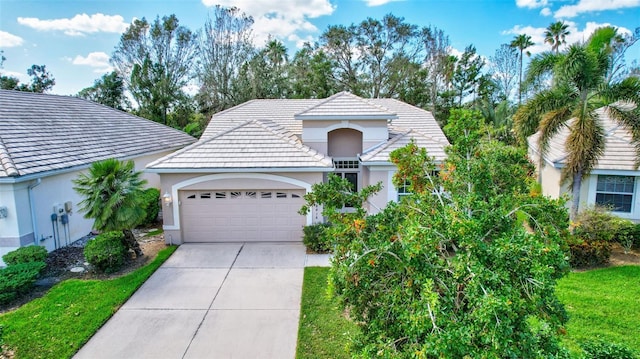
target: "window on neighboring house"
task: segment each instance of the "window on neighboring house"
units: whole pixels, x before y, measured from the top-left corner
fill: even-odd
[[[630,213],[632,209],[633,198],[635,181],[635,177],[631,176],[598,175],[596,194],[596,204],[612,207],[614,212],[623,212]]]

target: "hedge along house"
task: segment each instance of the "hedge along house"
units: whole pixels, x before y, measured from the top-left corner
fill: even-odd
[[[623,127],[611,120],[604,109],[600,108],[597,112],[605,133],[605,150],[590,174],[582,179],[579,210],[596,205],[608,206],[612,208],[612,213],[620,217],[640,222],[640,171],[635,168],[635,149],[631,141],[631,134]],[[548,154],[543,159],[543,167],[539,168],[543,194],[556,198],[570,194],[570,182],[561,184],[561,176],[568,155],[564,146],[570,131],[565,127],[550,140]],[[539,167],[538,132],[528,138],[529,157]],[[570,201],[567,206],[571,205]]]
[[[391,182],[396,167],[388,160],[390,152],[407,144],[413,139],[439,162],[445,158],[444,148],[449,143],[431,113],[394,99],[363,99],[345,91],[325,99],[301,99],[253,100],[214,115],[200,140],[189,146],[148,165],[146,171],[160,174],[165,203],[163,211],[165,238],[169,243],[200,242],[258,241],[302,241],[302,226],[323,221],[317,209],[305,217],[297,213],[304,203],[303,195],[309,192],[313,184],[326,181],[330,172],[345,178],[358,190],[370,184],[383,183],[384,189],[368,202],[368,211],[375,212],[400,195]]]
[[[196,141],[196,139],[172,128],[108,107],[74,97],[30,93],[16,91],[0,90],[0,256],[19,247],[36,244],[44,246],[50,251],[87,235],[92,230],[93,220],[83,218],[83,214],[78,212],[78,204],[82,199],[73,189],[73,180],[94,162],[114,157],[123,160],[134,160],[136,170],[142,170],[148,163]],[[148,181],[147,186],[159,188],[160,180],[157,174],[147,173],[142,176]]]

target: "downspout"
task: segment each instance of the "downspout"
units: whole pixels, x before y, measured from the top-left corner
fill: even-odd
[[[38,231],[36,218],[35,213],[35,209],[33,196],[32,192],[33,188],[34,188],[41,184],[41,178],[37,178],[34,183],[29,185],[28,188],[28,196],[30,208],[32,222],[32,226],[34,235],[34,245],[38,245]]]

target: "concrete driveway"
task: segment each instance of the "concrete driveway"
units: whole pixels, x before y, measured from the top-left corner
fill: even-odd
[[[166,261],[77,354],[76,358],[295,358],[303,273],[306,260],[304,245],[296,243],[256,243],[230,244],[184,244]]]

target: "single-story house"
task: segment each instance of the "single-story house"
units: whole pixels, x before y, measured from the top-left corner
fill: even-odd
[[[268,99],[252,100],[214,115],[200,140],[193,144],[148,165],[146,171],[160,174],[161,188],[165,202],[163,213],[165,237],[168,243],[231,241],[301,241],[303,226],[324,221],[318,208],[305,217],[297,213],[304,203],[303,195],[311,191],[312,184],[325,182],[330,172],[349,180],[357,190],[371,184],[383,182],[383,190],[368,201],[368,210],[375,213],[400,195],[391,182],[396,169],[389,159],[390,152],[407,144],[413,139],[438,161],[443,161],[448,141],[431,113],[394,99],[364,99],[347,92],[342,92],[325,99]]]
[[[635,168],[635,149],[631,141],[631,134],[624,128],[610,118],[604,108],[596,110],[606,134],[605,150],[603,155],[588,176],[583,177],[581,189],[579,210],[596,205],[612,206],[614,215],[636,221],[640,221],[640,171]],[[550,140],[548,153],[543,159],[543,167],[539,169],[543,194],[556,198],[566,194],[570,194],[570,183],[561,184],[561,173],[565,165],[568,154],[565,148],[565,143],[570,131],[565,127]],[[528,138],[528,147],[529,157],[539,167],[538,132]]]
[[[5,90],[0,90],[0,256],[19,247],[35,244],[44,246],[50,251],[85,236],[92,230],[93,220],[83,218],[83,214],[78,212],[78,204],[82,199],[73,189],[72,181],[93,162],[110,158],[134,160],[136,170],[142,170],[149,163],[197,140],[180,131],[112,108],[74,97]],[[158,174],[146,173],[142,176],[148,181],[148,186],[160,188],[160,180]]]

